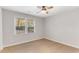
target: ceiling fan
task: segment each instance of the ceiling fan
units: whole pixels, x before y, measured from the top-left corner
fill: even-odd
[[[53,6],[38,6],[39,9],[41,9],[41,11],[47,14],[48,14],[48,10],[53,8]]]

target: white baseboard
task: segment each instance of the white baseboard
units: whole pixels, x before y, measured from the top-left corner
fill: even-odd
[[[54,38],[46,37],[45,36],[46,39],[57,42],[68,46],[72,46],[71,47],[79,49],[79,46],[71,44],[61,41],[55,40]]]
[[[40,37],[36,38],[26,41],[24,41],[12,44],[4,46],[3,47],[2,49],[6,47],[7,47],[15,45],[19,45],[20,44],[29,42],[37,40],[44,38],[48,39],[49,40],[53,41],[66,45],[76,48],[78,48],[79,50],[79,46],[70,44],[68,43],[59,41],[54,39],[55,38],[51,38],[47,36],[45,37]]]
[[[23,41],[11,44],[3,46],[3,48],[12,46],[21,44],[33,41],[38,40],[44,38],[42,37],[37,37],[39,38],[35,38],[27,41]]]

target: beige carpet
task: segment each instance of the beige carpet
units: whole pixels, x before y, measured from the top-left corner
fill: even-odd
[[[26,43],[14,46],[4,48],[4,50],[0,52],[5,53],[10,53],[8,52],[13,53],[74,53],[79,52],[79,49],[74,48],[69,46],[64,45],[56,42],[50,41],[46,39],[42,39],[38,40]]]

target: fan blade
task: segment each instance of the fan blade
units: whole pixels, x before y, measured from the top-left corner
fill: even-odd
[[[35,13],[40,13],[41,11],[41,10],[37,12]]]
[[[48,9],[52,9],[54,7],[52,6],[48,7],[46,8]]]

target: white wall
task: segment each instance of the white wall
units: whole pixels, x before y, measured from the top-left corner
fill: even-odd
[[[7,10],[3,9],[2,12],[3,10],[3,45],[4,47],[9,46],[20,43],[27,42],[35,40],[42,38],[43,34],[43,30],[41,29],[43,29],[42,24],[43,26],[43,19],[41,18],[36,17],[29,15],[24,14],[17,12]],[[25,17],[29,18],[34,19],[36,24],[35,25],[35,33],[25,34],[19,35],[15,35],[14,32],[14,17],[18,17],[17,16]]]
[[[75,47],[79,48],[79,9],[76,9],[68,11],[63,12],[47,18],[45,19],[39,18],[34,16],[28,15],[22,13],[6,10],[4,9],[2,10],[3,14],[3,45],[4,47],[9,46],[20,43],[27,42],[39,39],[44,37],[45,34],[45,38],[47,38],[53,41],[55,41],[69,45]],[[14,18],[15,16],[19,16],[24,17],[31,18],[35,20],[36,24],[35,28],[36,32],[31,34],[27,34],[17,35],[14,34]]]
[[[3,38],[2,27],[2,9],[0,7],[0,51],[3,47],[3,40],[2,42]]]
[[[46,18],[46,24],[45,22],[46,28],[44,29],[46,29],[45,33],[46,31],[46,37],[50,39],[51,40],[66,44],[74,47],[79,48],[79,9],[73,9],[75,10],[66,11],[58,14],[50,17],[48,18]]]

